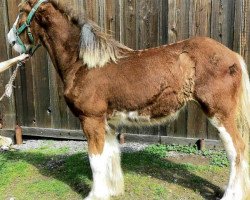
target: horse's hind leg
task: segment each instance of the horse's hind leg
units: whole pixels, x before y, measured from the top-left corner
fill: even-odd
[[[110,196],[114,196],[122,194],[124,189],[123,176],[120,164],[120,156],[119,145],[117,140],[115,136],[109,129],[105,121],[105,117],[85,117],[82,122],[83,129],[88,141],[89,158],[93,176],[93,184],[92,189],[88,196],[85,200],[104,200],[109,199]]]
[[[244,155],[245,144],[240,133],[238,132],[235,117],[227,117],[222,120],[217,119],[219,118],[214,117],[210,120],[213,125],[218,129],[220,137],[225,148],[230,164],[230,176],[228,185],[226,190],[222,199],[225,200],[244,200],[247,198],[247,194],[249,189],[249,176],[248,165],[247,160]]]

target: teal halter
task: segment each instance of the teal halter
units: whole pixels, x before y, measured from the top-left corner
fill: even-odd
[[[33,18],[37,10],[42,3],[47,2],[47,0],[39,0],[32,9],[28,15],[28,16],[25,23],[23,24],[17,29],[15,25],[13,25],[13,30],[16,36],[17,41],[16,41],[22,48],[22,53],[29,53],[32,55],[40,46],[40,44],[36,45],[35,44],[34,38],[31,32],[30,27],[31,21]],[[28,51],[25,45],[21,39],[19,35],[25,31],[26,28],[27,30],[28,36],[31,43],[31,47],[32,47],[29,52]]]

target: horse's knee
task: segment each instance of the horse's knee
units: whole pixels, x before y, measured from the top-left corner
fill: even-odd
[[[98,155],[102,154],[104,146],[105,138],[105,123],[103,118],[101,117],[85,117],[82,122],[82,126],[83,130],[88,142],[88,150],[90,155]]]

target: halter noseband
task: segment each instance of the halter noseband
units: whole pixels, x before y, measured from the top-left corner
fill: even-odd
[[[13,30],[16,36],[17,41],[16,42],[21,46],[23,51],[22,53],[26,53],[30,53],[32,55],[40,46],[40,44],[36,45],[35,44],[34,38],[31,32],[30,27],[31,21],[33,18],[37,10],[42,3],[47,2],[47,0],[39,0],[31,10],[25,22],[17,29],[15,25],[13,25]],[[19,35],[24,32],[27,27],[27,31],[30,42],[32,43],[31,46],[32,47],[30,51],[28,52],[27,51],[27,49],[25,45],[21,39]]]

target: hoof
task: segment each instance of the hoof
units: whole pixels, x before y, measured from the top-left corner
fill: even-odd
[[[88,193],[90,194],[83,200],[109,200],[110,199],[109,196],[103,196],[99,194],[100,195],[97,195],[92,192]]]

